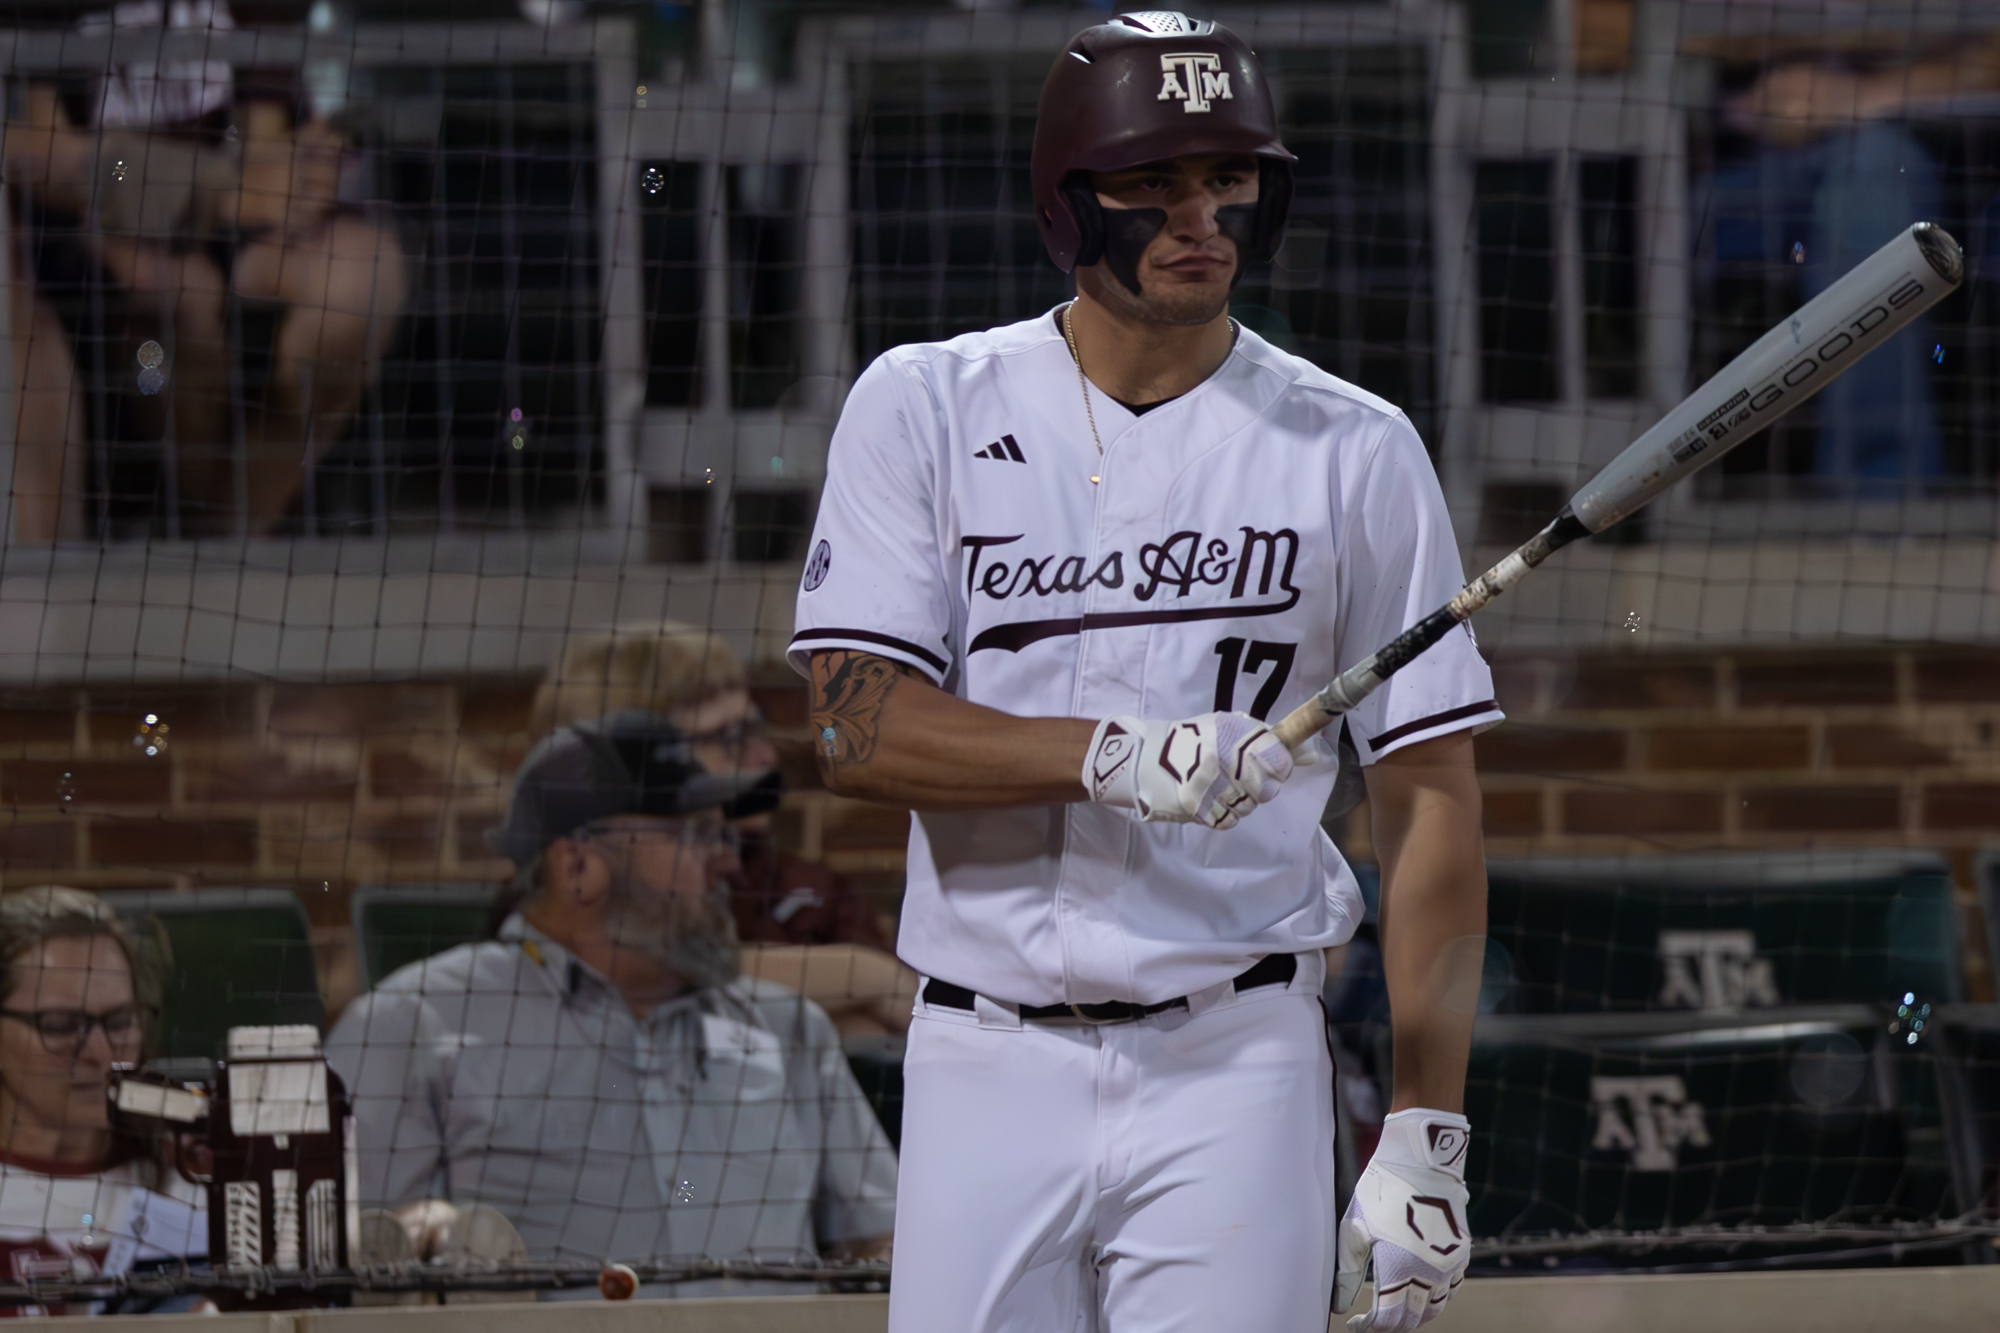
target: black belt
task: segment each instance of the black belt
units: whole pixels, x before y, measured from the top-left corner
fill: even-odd
[[[1189,997],[1183,996],[1149,1005],[1123,1001],[1018,1007],[1020,1019],[1031,1021],[1080,1019],[1098,1024],[1134,1021],[1170,1010],[1189,1008]],[[1240,992],[1268,985],[1289,984],[1297,972],[1297,956],[1289,953],[1267,955],[1233,980],[1233,990]],[[927,1004],[967,1011],[976,1011],[976,992],[933,977],[924,984],[923,999]]]

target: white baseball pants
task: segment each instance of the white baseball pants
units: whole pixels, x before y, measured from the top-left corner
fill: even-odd
[[[1116,1025],[1028,1023],[982,997],[978,1014],[920,1003],[909,1036],[889,1327],[892,1333],[1320,1333],[1328,1328],[1335,1255],[1332,1076],[1318,997],[1319,968],[1302,966],[1290,986],[1197,997],[1197,1008]]]

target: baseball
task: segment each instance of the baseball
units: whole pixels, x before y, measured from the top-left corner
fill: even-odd
[[[639,1281],[636,1271],[630,1266],[620,1263],[606,1264],[599,1274],[597,1285],[602,1298],[611,1301],[630,1300],[637,1292]]]

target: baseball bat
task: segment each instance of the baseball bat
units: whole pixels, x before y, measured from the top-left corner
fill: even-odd
[[[1766,334],[1676,406],[1577,491],[1551,523],[1463,589],[1447,603],[1361,662],[1348,669],[1284,718],[1273,730],[1294,748],[1350,711],[1385,681],[1562,547],[1584,536],[1603,531],[1802,404],[1961,284],[1963,253],[1954,239],[1937,225],[1920,221],[1894,238]]]

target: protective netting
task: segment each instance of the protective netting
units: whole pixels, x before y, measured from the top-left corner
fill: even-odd
[[[853,378],[884,350],[1042,315],[1072,291],[1042,251],[1028,181],[1037,99],[1053,52],[1101,11],[993,3],[687,5],[600,0],[135,0],[113,8],[19,1],[4,11],[7,380],[0,392],[0,470],[12,479],[0,569],[0,1183],[0,1306],[110,1310],[500,1291],[589,1294],[628,1275],[645,1295],[856,1289],[885,1283],[914,977],[893,955],[909,817],[820,790],[803,688],[782,662],[835,419]],[[1411,0],[1218,11],[1258,48],[1298,181],[1283,247],[1244,274],[1230,311],[1245,328],[1407,411],[1436,463],[1468,569],[1490,565],[1685,393],[1912,221],[1941,223],[1966,249],[1964,286],[1812,403],[1598,540],[1571,547],[1477,621],[1510,723],[1480,739],[1493,891],[1467,1098],[1476,1272],[1991,1261],[2000,1236],[2000,1042],[1989,931],[2000,941],[1999,657],[2000,305],[2000,25],[1980,5],[1734,0]],[[531,907],[549,872],[491,842],[530,749],[559,727],[632,709],[671,716],[710,772],[762,779],[775,807],[688,833],[729,875],[683,917],[617,922],[678,941],[674,967],[709,984],[641,1011],[605,972],[552,940]],[[1374,1146],[1393,1071],[1379,935],[1372,914],[1330,977],[1343,1198]],[[1343,782],[1325,826],[1367,878],[1374,854],[1360,787]],[[608,831],[606,865],[643,855]]]

